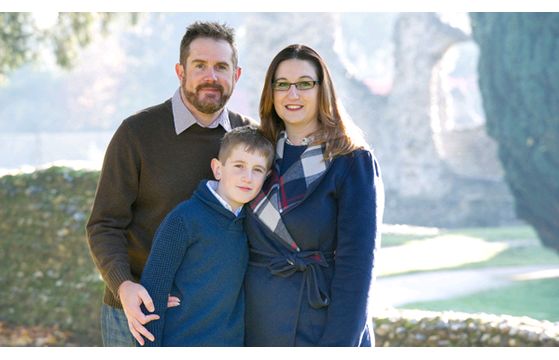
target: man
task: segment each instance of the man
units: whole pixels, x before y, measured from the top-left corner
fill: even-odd
[[[228,110],[225,106],[241,74],[234,39],[234,30],[228,26],[210,22],[196,22],[187,28],[180,47],[180,62],[174,67],[181,85],[173,97],[161,104],[145,109],[123,121],[113,137],[107,149],[91,215],[87,225],[88,242],[93,259],[105,282],[104,302],[101,313],[102,338],[104,346],[135,346],[134,338],[143,345],[142,335],[151,340],[152,336],[143,325],[152,320],[159,319],[157,315],[143,314],[139,307],[142,303],[150,313],[154,311],[152,301],[145,288],[138,283],[150,250],[155,231],[166,214],[182,201],[190,197],[202,178],[211,178],[210,160],[217,156],[221,137],[232,128],[250,123],[249,119]],[[181,299],[169,298],[169,306],[176,306]]]

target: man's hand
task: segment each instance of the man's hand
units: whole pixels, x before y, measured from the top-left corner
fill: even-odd
[[[128,321],[129,330],[141,346],[145,345],[142,335],[151,341],[154,341],[154,336],[142,325],[144,325],[151,321],[159,319],[159,316],[155,314],[145,315],[141,310],[140,305],[143,303],[146,308],[149,312],[154,312],[155,310],[152,299],[145,288],[140,284],[127,280],[122,283],[119,287],[118,292],[123,308],[123,309]]]
[[[177,297],[169,295],[168,299],[167,308],[175,307],[180,305],[180,299]]]

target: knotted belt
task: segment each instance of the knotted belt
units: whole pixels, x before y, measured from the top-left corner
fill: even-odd
[[[256,266],[267,267],[273,275],[287,278],[298,272],[304,272],[304,285],[307,289],[307,295],[309,304],[316,309],[322,308],[328,306],[330,302],[326,282],[321,267],[329,267],[328,262],[334,262],[334,252],[324,253],[320,251],[302,251],[283,255],[265,253],[250,249],[250,264]]]

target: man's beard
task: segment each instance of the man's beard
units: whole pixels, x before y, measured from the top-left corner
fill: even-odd
[[[224,88],[219,84],[202,84],[197,86],[195,92],[191,92],[186,89],[186,78],[182,84],[182,88],[185,96],[188,102],[192,104],[197,110],[205,114],[213,114],[221,110],[225,105],[229,99],[232,93],[226,94],[224,92]],[[206,88],[216,89],[220,92],[219,98],[205,96],[205,98],[201,98],[199,94],[202,89]]]

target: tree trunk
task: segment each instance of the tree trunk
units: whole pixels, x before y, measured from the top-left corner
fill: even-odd
[[[559,13],[472,13],[471,17],[474,37],[480,47],[479,80],[486,116],[488,132],[499,143],[499,155],[505,171],[505,178],[514,196],[517,215],[534,227],[544,245],[559,251]]]

